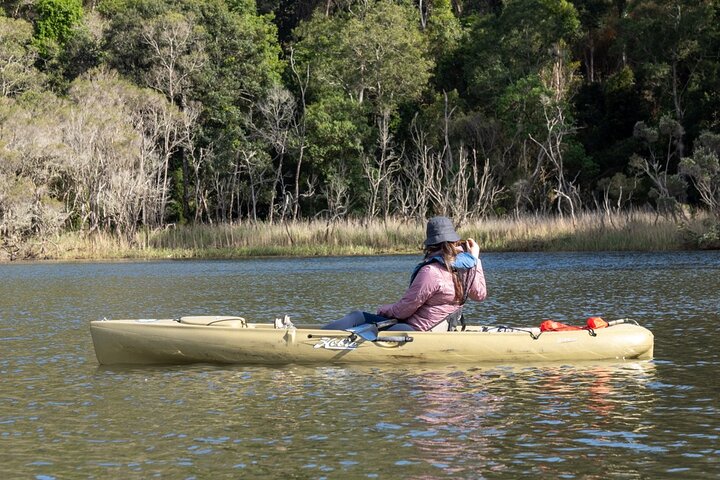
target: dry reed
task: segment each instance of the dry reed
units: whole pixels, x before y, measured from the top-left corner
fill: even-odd
[[[141,232],[131,241],[102,233],[89,236],[76,233],[63,234],[55,243],[44,245],[40,258],[61,259],[75,259],[232,258],[252,256],[294,256],[417,253],[424,238],[424,222],[410,222],[394,219],[388,221],[347,219],[330,224],[319,220],[271,224],[253,223],[178,226],[152,232]],[[635,211],[614,214],[586,213],[575,218],[537,215],[520,218],[498,218],[470,221],[458,227],[461,236],[475,238],[483,251],[661,251],[687,248],[687,244],[677,221],[646,212]],[[702,231],[704,216],[698,216],[684,222],[684,230]]]

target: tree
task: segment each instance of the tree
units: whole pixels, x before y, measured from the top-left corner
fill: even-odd
[[[295,32],[299,39],[295,46],[299,65],[309,65],[310,77],[308,89],[308,111],[312,115],[320,110],[314,104],[328,106],[332,104],[337,105],[341,98],[366,112],[365,124],[373,130],[376,141],[361,137],[344,139],[342,143],[361,146],[363,153],[353,158],[339,158],[334,161],[354,162],[346,171],[353,172],[358,170],[357,165],[364,157],[366,180],[377,192],[385,187],[376,184],[375,174],[395,153],[391,151],[392,143],[388,141],[392,136],[391,124],[399,106],[404,103],[418,100],[427,87],[433,63],[428,54],[427,39],[421,34],[418,23],[418,11],[405,4],[399,4],[386,0],[374,2],[363,2],[355,9],[330,16],[317,12],[310,21],[300,26]],[[329,147],[325,145],[313,146],[308,144],[308,155]],[[389,181],[389,176],[381,174],[382,182]]]
[[[339,90],[359,104],[370,102],[378,112],[387,109],[392,110],[401,102],[418,98],[427,84],[433,62],[428,58],[425,40],[416,25],[417,12],[410,8],[385,0],[367,4],[356,13],[350,13],[329,18],[317,13],[310,22],[300,27],[297,33],[300,39],[296,46],[299,56],[310,63],[312,75],[310,86],[316,95],[328,90]]]
[[[60,48],[72,37],[75,26],[81,22],[83,15],[82,0],[38,0],[35,4],[35,9],[39,18],[35,21],[36,33],[36,40],[41,53],[47,56],[51,55],[56,49]]]
[[[690,180],[700,196],[701,201],[720,219],[720,135],[710,132],[703,132],[695,143],[692,157],[682,159],[679,166],[679,173]]]
[[[43,254],[44,246],[64,224],[67,215],[62,203],[53,198],[52,186],[58,175],[58,132],[55,115],[61,107],[61,101],[50,94],[45,95],[29,92],[17,98],[0,97],[0,257],[4,255],[11,259],[32,257]]]
[[[257,120],[249,117],[248,124],[255,136],[267,145],[270,150],[274,152],[274,162],[277,166],[272,184],[270,195],[270,210],[268,218],[271,223],[274,218],[276,196],[279,192],[283,206],[289,193],[284,180],[284,165],[285,157],[298,134],[297,113],[297,106],[294,98],[290,91],[279,86],[269,90],[266,98],[257,103]],[[283,219],[289,213],[283,207],[280,214]]]
[[[503,4],[502,8],[475,18],[469,28],[462,54],[464,59],[465,91],[459,93],[480,115],[499,120],[504,145],[499,145],[495,154],[496,162],[510,162],[493,168],[505,172],[505,183],[513,186],[515,211],[519,213],[521,209],[545,209],[548,199],[569,195],[567,164],[563,156],[574,131],[574,124],[570,103],[575,90],[572,77],[577,64],[568,58],[567,45],[571,45],[578,36],[580,24],[577,13],[572,4],[564,0],[513,0]],[[553,188],[547,182],[555,176]]]
[[[633,154],[629,163],[631,169],[647,177],[651,182],[650,197],[656,199],[657,214],[669,214],[675,216],[678,212],[678,198],[682,198],[686,193],[687,186],[683,178],[674,172],[680,159],[679,155],[681,140],[685,132],[681,125],[669,116],[663,116],[657,127],[649,126],[643,122],[638,122],[635,127],[634,135],[646,148],[646,155]]]
[[[499,13],[490,13],[474,19],[465,38],[463,51],[464,63],[464,75],[467,86],[467,92],[462,92],[474,103],[485,105],[486,110],[495,111],[506,89],[528,77],[536,74],[545,65],[552,64],[554,52],[553,45],[561,40],[570,45],[578,34],[579,24],[577,13],[572,4],[565,0],[512,0],[505,3]]]
[[[70,89],[70,103],[62,120],[63,166],[62,170],[63,188],[57,192],[65,202],[67,209],[76,220],[77,227],[91,233],[97,230],[114,232],[132,241],[140,224],[151,227],[156,226],[162,221],[164,191],[167,187],[164,177],[164,139],[171,138],[181,130],[181,113],[160,94],[147,89],[141,89],[120,79],[116,73],[99,70],[75,81]]]
[[[169,188],[182,210],[176,216],[183,218],[197,217],[190,209],[190,190],[198,191],[199,185],[194,187],[189,183],[206,175],[210,180],[205,186],[235,185],[239,189],[239,184],[234,181],[239,150],[243,150],[248,138],[245,119],[253,104],[265,96],[265,92],[278,83],[283,64],[280,60],[275,28],[267,17],[257,16],[253,0],[226,3],[220,0],[135,0],[116,6],[107,5],[105,13],[112,20],[106,34],[110,64],[119,70],[126,72],[139,84],[159,89],[184,111],[191,102],[198,113],[193,135],[195,151],[213,152],[213,156],[207,156],[195,172],[190,172],[192,161],[183,149],[169,159],[169,170],[179,169],[181,174],[169,175],[169,182],[179,182],[178,188]],[[213,198],[227,207],[234,203],[225,200],[224,194],[237,199],[237,192],[213,191],[202,197]],[[228,212],[208,205],[207,212]],[[227,179],[220,179],[217,175],[227,175]]]
[[[612,45],[616,25],[621,15],[616,6],[618,2],[611,0],[573,0],[573,4],[577,10],[582,27],[582,39],[578,42],[581,49],[580,54],[585,73],[584,78],[585,82],[593,84],[601,78],[596,67],[598,57],[597,50],[601,47],[605,53],[604,57],[610,56],[608,51]]]
[[[671,113],[673,118],[683,126],[685,122],[687,108],[686,99],[689,91],[697,87],[696,74],[699,65],[715,54],[708,36],[715,31],[716,17],[712,3],[699,0],[686,1],[672,0],[630,1],[629,12],[621,26],[621,37],[629,62],[637,72],[641,80],[643,96],[651,101],[654,115],[651,121],[658,121],[661,116]],[[685,139],[679,137],[677,145],[679,155],[684,157]]]
[[[557,201],[558,214],[562,215],[564,210],[563,206],[566,202],[571,216],[575,219],[575,212],[580,205],[581,200],[577,187],[573,181],[568,179],[566,168],[565,156],[567,147],[565,137],[572,135],[574,131],[572,120],[568,112],[570,105],[568,101],[575,86],[574,75],[575,66],[568,62],[567,53],[563,45],[556,45],[556,58],[551,68],[546,68],[541,74],[544,93],[540,95],[545,119],[545,127],[542,140],[536,140],[531,133],[531,138],[539,148],[539,158],[538,162],[547,161],[555,181],[555,185],[552,191]]]
[[[362,179],[362,172],[359,160],[368,145],[372,142],[373,131],[367,123],[368,105],[360,105],[339,93],[326,95],[317,101],[308,105],[305,114],[307,138],[307,154],[308,162],[314,172],[324,184],[332,185],[334,189],[328,196],[337,199],[342,197],[342,208],[335,209],[335,213],[342,212],[346,214],[352,200],[363,199],[362,190],[359,186]],[[319,205],[315,209],[322,209]]]
[[[32,43],[32,26],[24,20],[15,20],[0,15],[0,96],[15,96],[29,89],[41,86],[43,75],[33,67],[38,55],[37,49]]]

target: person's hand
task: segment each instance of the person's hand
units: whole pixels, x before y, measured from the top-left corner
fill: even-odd
[[[468,238],[466,241],[467,247],[470,253],[477,258],[479,258],[480,249],[478,244],[472,238]]]

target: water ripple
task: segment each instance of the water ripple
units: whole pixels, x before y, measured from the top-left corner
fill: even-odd
[[[720,474],[720,389],[714,380],[720,360],[720,253],[675,252],[666,254],[497,254],[484,256],[490,294],[488,302],[467,305],[471,317],[482,323],[533,324],[544,318],[580,323],[586,316],[631,317],[654,329],[657,359],[649,362],[618,362],[428,367],[255,367],[198,365],[177,367],[109,368],[96,365],[86,321],[104,317],[158,318],[189,314],[241,313],[249,319],[268,319],[285,312],[304,320],[327,321],[355,308],[367,308],[394,300],[405,288],[415,257],[202,262],[154,262],[0,265],[3,287],[0,304],[0,438],[4,441],[0,461],[10,478],[215,478],[379,478],[456,479],[537,477],[542,478],[717,478]]]

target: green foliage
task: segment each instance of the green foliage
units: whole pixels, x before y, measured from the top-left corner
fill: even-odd
[[[656,120],[667,112],[673,112],[676,119],[681,122],[685,114],[687,94],[698,88],[707,91],[705,86],[697,83],[696,73],[703,70],[698,68],[704,64],[709,55],[715,55],[712,39],[717,33],[717,6],[705,1],[654,0],[629,3],[628,13],[619,24],[619,42],[627,53],[629,62],[637,72],[641,81],[642,95],[652,105]]]
[[[443,58],[453,53],[458,46],[462,36],[462,30],[459,19],[453,14],[451,2],[448,0],[431,0],[429,10],[429,16],[427,24],[427,30],[429,38],[429,47],[437,61],[442,61]]]
[[[49,55],[54,49],[61,47],[72,37],[74,29],[81,21],[83,16],[83,8],[81,0],[37,0],[35,7],[37,12],[38,18],[35,24],[36,30],[36,40],[41,52],[45,55]]]
[[[509,0],[505,1],[397,0],[105,0],[84,10],[80,0],[1,0],[0,21],[0,164],[20,175],[15,183],[7,172],[6,185],[24,185],[46,204],[91,198],[92,181],[69,178],[82,172],[79,163],[108,158],[130,162],[138,158],[168,166],[151,177],[166,199],[160,217],[143,217],[147,225],[197,220],[214,221],[270,217],[294,202],[310,217],[322,212],[366,214],[371,201],[384,201],[383,210],[397,216],[415,216],[430,194],[463,204],[463,195],[417,180],[423,168],[443,170],[444,179],[460,170],[459,151],[464,152],[465,185],[487,185],[486,205],[472,198],[474,212],[548,211],[562,194],[588,209],[602,195],[603,208],[626,208],[651,202],[663,213],[678,213],[678,201],[719,211],[717,134],[720,130],[720,4],[699,0]],[[293,91],[293,109],[280,126],[256,119],[264,101],[275,90]],[[100,222],[73,211],[67,224],[97,228],[136,228],[139,215],[131,198],[124,211]],[[80,148],[86,139],[78,133],[68,155],[66,118],[74,117],[88,138],[101,134],[105,141],[86,148],[104,152],[94,157]],[[368,177],[380,175],[379,159],[388,176],[368,194]],[[114,183],[143,177],[131,168],[119,171]]]
[[[32,26],[27,22],[20,19],[16,20],[0,16],[0,96],[15,96],[26,90],[38,87],[42,84],[43,76],[34,66],[37,56],[37,50],[32,41]]]
[[[571,3],[564,0],[513,0],[506,3],[499,15],[489,14],[475,19],[468,32],[465,44],[465,76],[468,86],[468,94],[487,105],[494,105],[505,89],[519,82],[527,83],[528,77],[534,75],[553,58],[553,46],[559,42],[571,43],[578,37],[580,25],[576,11]]]
[[[308,135],[308,157],[312,163],[318,167],[320,173],[327,177],[337,173],[341,164],[346,163],[348,158],[358,158],[370,141],[371,130],[364,120],[367,114],[366,110],[363,105],[359,105],[346,97],[338,95],[329,95],[309,106],[306,112]]]
[[[599,167],[591,156],[588,155],[583,145],[572,138],[566,142],[564,154],[565,165],[568,170],[569,176],[576,178],[582,183],[587,184],[599,173]]]
[[[296,46],[303,63],[309,63],[312,73],[312,96],[322,97],[327,92],[341,92],[359,103],[370,102],[377,112],[396,109],[398,104],[419,98],[427,84],[433,64],[427,53],[427,45],[417,26],[417,13],[403,4],[399,5],[387,0],[382,0],[368,5],[368,10],[328,18],[318,13],[298,30],[299,40]]]
[[[702,133],[696,143],[692,157],[682,159],[679,166],[679,172],[690,180],[697,191],[702,202],[720,219],[720,135],[707,131]]]
[[[257,12],[257,6],[255,0],[227,0],[227,4],[231,12],[239,14],[244,14],[255,15]]]
[[[172,171],[172,180],[173,189],[171,198],[166,208],[165,216],[169,222],[182,225],[187,223],[187,220],[184,215],[184,211],[182,203],[183,191],[182,192],[183,178],[183,173],[181,168],[177,168]]]

